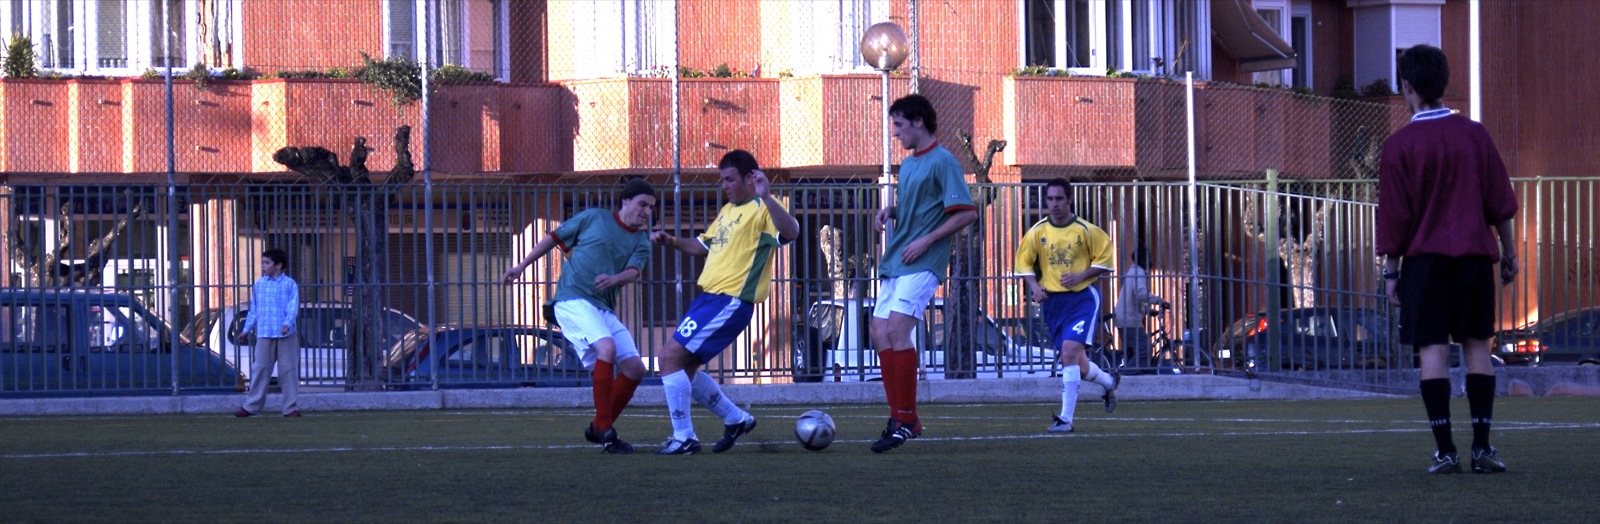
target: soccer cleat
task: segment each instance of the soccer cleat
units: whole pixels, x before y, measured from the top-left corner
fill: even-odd
[[[1057,416],[1052,416],[1053,423],[1046,431],[1050,433],[1072,433],[1074,430],[1072,423],[1066,421]]]
[[[712,450],[713,453],[721,453],[733,447],[739,438],[751,432],[757,426],[757,419],[752,415],[747,415],[748,419],[736,424],[725,425],[725,433],[720,439],[713,443]]]
[[[632,454],[635,448],[629,443],[619,438],[614,429],[606,431],[610,438],[603,442],[603,453],[610,454]]]
[[[701,444],[697,439],[679,440],[670,437],[655,454],[660,455],[687,455],[696,453],[701,450]]]
[[[1452,474],[1461,473],[1461,470],[1457,454],[1453,453],[1440,453],[1436,452],[1433,457],[1432,465],[1428,469],[1428,474]]]
[[[243,408],[241,408],[235,412],[234,416],[238,418],[244,418],[253,416],[255,414]]]
[[[907,440],[918,436],[914,431],[914,426],[908,426],[895,419],[891,418],[880,439],[876,441],[872,444],[870,449],[876,453],[881,453],[899,447]]]
[[[1491,446],[1485,449],[1481,448],[1477,448],[1473,449],[1471,466],[1474,473],[1498,473],[1506,471],[1505,464],[1496,457],[1497,450]]]
[[[597,432],[593,423],[591,423],[585,428],[584,436],[587,441],[591,443],[600,444],[604,442],[600,432]]]

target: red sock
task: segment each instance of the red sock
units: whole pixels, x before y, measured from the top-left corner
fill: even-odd
[[[613,382],[614,378],[613,363],[597,360],[592,371],[594,405],[596,410],[596,415],[592,423],[597,432],[602,432],[611,427],[611,423],[614,418],[612,412]]]
[[[619,417],[623,410],[627,407],[641,381],[628,377],[624,374],[619,374],[616,378],[612,390],[608,427]]]
[[[895,365],[894,371],[897,376],[895,385],[899,391],[900,402],[897,407],[896,419],[909,423],[914,423],[918,421],[916,412],[919,364],[919,353],[913,347],[912,349],[896,351],[894,357],[897,361]]]
[[[894,371],[898,362],[893,350],[886,349],[877,351],[880,364],[880,371],[891,418],[894,418],[900,405],[900,388],[896,387],[896,381],[899,375]]]

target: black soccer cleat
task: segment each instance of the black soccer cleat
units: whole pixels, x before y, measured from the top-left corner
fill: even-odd
[[[1506,471],[1505,464],[1496,457],[1498,451],[1492,447],[1486,448],[1474,448],[1472,453],[1471,468],[1474,473],[1500,473]]]
[[[585,440],[591,443],[600,444],[604,442],[600,432],[597,432],[592,422],[586,428],[584,434]]]
[[[688,455],[698,453],[701,449],[701,444],[697,439],[680,440],[669,438],[656,453],[658,455]]]
[[[872,444],[870,449],[876,453],[881,453],[899,447],[906,441],[919,435],[913,431],[913,426],[906,425],[895,419],[890,419],[886,428],[879,439]]]
[[[1436,452],[1433,456],[1432,463],[1428,470],[1428,474],[1454,474],[1461,473],[1461,469],[1458,458],[1456,453],[1442,453]]]
[[[741,423],[725,425],[725,433],[720,439],[713,443],[712,450],[713,453],[722,453],[733,447],[739,438],[751,432],[757,425],[757,419],[752,415],[746,415],[749,417]]]
[[[611,438],[603,443],[602,452],[608,454],[632,454],[635,448],[629,443],[621,439],[612,430]]]

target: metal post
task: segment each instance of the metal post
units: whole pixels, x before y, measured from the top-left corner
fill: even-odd
[[[681,184],[682,160],[680,126],[681,122],[679,97],[680,93],[680,50],[679,33],[675,26],[673,33],[673,47],[674,51],[672,67],[669,73],[671,85],[671,137],[673,156],[672,182],[673,186],[673,205],[678,207],[678,212],[674,213],[673,235],[678,237],[683,231],[683,209],[684,201],[681,196]],[[674,278],[675,293],[679,296],[685,296],[683,268],[685,260],[683,252],[673,249],[675,273]],[[678,2],[673,2],[674,20],[678,20],[681,14]],[[675,315],[682,315],[684,311],[679,310]]]
[[[919,28],[920,24],[919,9],[919,0],[909,0],[910,52],[910,92],[914,94],[920,93],[919,77],[920,73],[920,37]]]
[[[434,25],[437,21],[433,15],[435,2],[425,2],[424,22],[425,28],[422,48],[424,52],[419,67],[421,89],[419,113],[424,190],[423,212],[427,301],[427,321],[429,337],[435,332],[438,323],[436,317],[435,278],[433,230],[433,204],[431,170],[431,150],[429,109],[431,104],[429,69],[432,51],[429,45],[436,30]],[[438,365],[430,365],[431,389],[438,390]],[[385,235],[389,234],[386,228],[374,234]],[[389,199],[384,197],[382,205],[386,206]],[[386,208],[376,212],[387,213]]]
[[[163,53],[166,57],[166,73],[164,77],[165,101],[166,145],[167,167],[166,171],[167,193],[167,218],[166,255],[168,292],[166,314],[170,320],[177,303],[177,267],[176,242],[175,159],[175,105],[172,80],[171,40],[173,36],[168,25],[169,16],[166,11],[171,7],[163,1],[162,9]],[[170,352],[172,364],[171,368],[172,392],[175,396],[180,393],[179,376],[180,363],[179,359],[177,326],[169,326],[168,341],[172,348]]]
[[[1198,209],[1196,149],[1197,145],[1193,71],[1188,71],[1185,76],[1186,88],[1188,178],[1187,191],[1187,200],[1188,222],[1187,226],[1189,269],[1188,282],[1189,307],[1188,318],[1197,350],[1199,346],[1200,329],[1202,325],[1199,286],[1197,218]],[[1193,351],[1195,366],[1199,367],[1199,358],[1198,351]]]

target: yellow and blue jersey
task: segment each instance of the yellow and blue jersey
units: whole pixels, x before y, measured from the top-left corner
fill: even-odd
[[[1033,225],[1024,236],[1017,250],[1014,261],[1014,275],[1034,275],[1047,292],[1081,291],[1094,284],[1094,279],[1085,280],[1069,289],[1059,283],[1064,274],[1081,272],[1093,267],[1112,271],[1114,261],[1109,236],[1100,228],[1080,218],[1076,218],[1063,225],[1053,224],[1048,217]]]
[[[757,196],[742,203],[728,203],[723,206],[712,224],[698,239],[708,250],[707,260],[697,283],[704,292],[728,295],[746,302],[759,302],[767,299],[771,274],[771,262],[775,251],[781,244],[779,234],[764,201]]]

